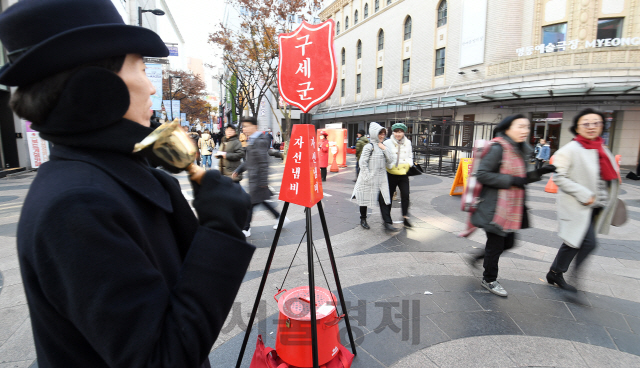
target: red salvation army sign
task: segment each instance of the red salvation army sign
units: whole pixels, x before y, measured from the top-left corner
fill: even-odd
[[[334,21],[330,19],[320,24],[313,25],[304,21],[293,33],[279,34],[279,59],[278,84],[281,97],[290,104],[299,107],[305,114],[314,106],[326,100],[333,92],[337,83],[337,71],[334,53]]]

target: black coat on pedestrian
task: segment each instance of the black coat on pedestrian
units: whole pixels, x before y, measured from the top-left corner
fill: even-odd
[[[226,153],[225,157],[219,160],[219,168],[221,173],[226,176],[231,176],[234,171],[241,165],[241,160],[243,159],[245,152],[236,134],[228,139],[226,137],[222,139],[221,146],[219,150]],[[238,181],[242,180],[242,175],[241,173],[233,180]]]
[[[152,130],[129,120],[95,123],[92,119],[113,117],[110,111],[125,113],[130,97],[109,99],[101,95],[98,101],[109,111],[99,111],[77,104],[78,94],[64,92],[49,119],[39,128],[43,137],[55,143],[49,161],[40,167],[25,200],[17,231],[18,256],[31,319],[39,367],[209,367],[208,356],[230,310],[255,249],[244,240],[200,225],[184,196],[177,180],[163,171],[151,168],[144,159],[133,155],[133,146]],[[83,132],[57,134],[55,127],[63,127],[74,123],[89,130]],[[85,85],[83,94],[90,90],[107,93],[107,88]]]
[[[266,134],[260,134],[253,142],[245,147],[246,152],[244,161],[235,172],[242,173],[248,170],[249,190],[252,204],[257,204],[269,199],[273,194],[268,187],[269,183],[268,177],[269,173],[269,161],[268,151],[270,142]]]
[[[502,161],[503,149],[500,144],[495,143],[490,146],[489,152],[482,158],[477,171],[477,179],[483,186],[480,196],[481,200],[476,210],[471,217],[471,221],[474,226],[485,229],[485,231],[506,237],[506,233],[492,223],[495,214],[499,189],[508,189],[512,186],[511,182],[512,178],[510,175],[500,173],[500,168]],[[517,144],[502,132],[500,135],[513,145],[515,150],[522,159],[524,165],[527,170],[527,183],[538,181],[542,178],[528,162],[529,161],[524,159],[529,157],[533,149],[526,143]],[[527,208],[525,203],[523,210],[522,229],[529,228]],[[526,200],[526,189],[525,191],[525,202]]]

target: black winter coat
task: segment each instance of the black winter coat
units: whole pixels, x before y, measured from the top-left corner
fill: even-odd
[[[228,139],[225,136],[221,144],[220,151],[226,152],[225,157],[219,160],[219,168],[221,173],[226,176],[230,176],[240,165],[245,153],[245,151],[236,135]],[[238,174],[236,181],[242,180],[242,174]]]
[[[244,161],[235,172],[242,173],[248,170],[249,190],[252,204],[257,204],[269,199],[273,195],[268,186],[269,182],[268,178],[269,172],[269,160],[268,151],[270,142],[266,134],[260,134],[253,142],[244,149],[246,150]]]
[[[479,204],[477,209],[473,214],[471,218],[472,224],[479,228],[483,228],[488,232],[502,236],[506,236],[506,233],[491,223],[495,214],[499,189],[510,189],[512,176],[500,173],[500,168],[502,161],[503,150],[499,143],[492,143],[489,151],[482,159],[478,168],[477,174],[477,179],[483,186],[482,191],[480,196],[482,200]],[[527,170],[527,183],[539,181],[540,177],[535,170],[531,171],[532,167],[526,162],[525,157],[529,157],[532,150],[528,143],[517,144],[504,134],[500,135],[513,145],[516,152],[520,155]],[[522,229],[528,228],[529,224],[527,208],[525,203],[523,210]],[[526,200],[526,189],[525,191],[525,202]]]

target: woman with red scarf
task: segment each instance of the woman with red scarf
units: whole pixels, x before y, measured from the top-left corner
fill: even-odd
[[[576,138],[558,150],[554,156],[554,164],[557,170],[553,178],[559,189],[557,201],[558,209],[559,237],[564,240],[546,277],[548,282],[568,291],[576,292],[576,288],[565,281],[563,275],[575,257],[575,267],[576,273],[586,258],[596,247],[596,233],[607,234],[615,211],[619,189],[619,174],[612,154],[604,144],[601,135],[605,119],[603,113],[592,109],[585,109],[577,114],[570,129]]]

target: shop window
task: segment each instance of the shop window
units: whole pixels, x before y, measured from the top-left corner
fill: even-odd
[[[375,5],[374,12],[378,12],[379,8],[379,0],[375,0]]]
[[[361,59],[362,48],[362,44],[360,40],[358,40],[357,47],[357,59]]]
[[[435,76],[439,76],[444,74],[445,64],[445,48],[441,48],[441,49],[436,50],[436,59],[435,72]]]
[[[382,85],[383,71],[383,67],[379,67],[378,69],[377,67],[377,89],[381,89],[383,84]]]
[[[562,131],[561,127],[563,118],[563,112],[552,112],[550,113],[533,113],[531,120],[531,135],[530,144],[533,146],[537,145],[541,138],[545,139],[550,145],[552,155],[559,147],[560,137]]]
[[[336,25],[336,35],[339,35],[340,33],[340,22],[337,22]]]
[[[378,40],[378,51],[380,51],[384,49],[384,31],[382,30],[379,31]]]
[[[344,97],[345,95],[345,79],[341,79],[341,97]]]
[[[406,19],[404,26],[404,39],[405,41],[411,38],[411,36],[412,20],[410,16]]]
[[[364,19],[367,19],[368,17],[368,3],[366,3],[364,7]]]
[[[348,15],[346,18],[345,16],[345,20],[344,27],[345,31],[348,30],[349,24],[349,20]]]
[[[357,74],[356,79],[356,93],[359,94],[361,93],[361,74]]]
[[[613,145],[614,141],[615,126],[616,116],[616,111],[604,111],[605,118],[602,135],[601,136],[603,139],[604,143],[610,150],[614,149]]]
[[[358,22],[358,10],[356,10],[354,14],[354,24],[355,26]]]
[[[438,17],[437,26],[440,27],[447,24],[447,4],[446,0],[443,0],[438,7]]]
[[[597,39],[618,38],[622,37],[623,22],[624,18],[613,18],[609,19],[599,19],[598,22]]]
[[[346,52],[345,54],[345,49],[343,48],[341,52],[341,65],[345,66],[346,55],[345,57]]]
[[[558,42],[566,40],[567,23],[558,24],[552,25],[542,27],[542,43],[545,45],[551,44],[556,45]]]
[[[403,72],[402,83],[408,83],[410,79],[410,58],[403,60]]]

